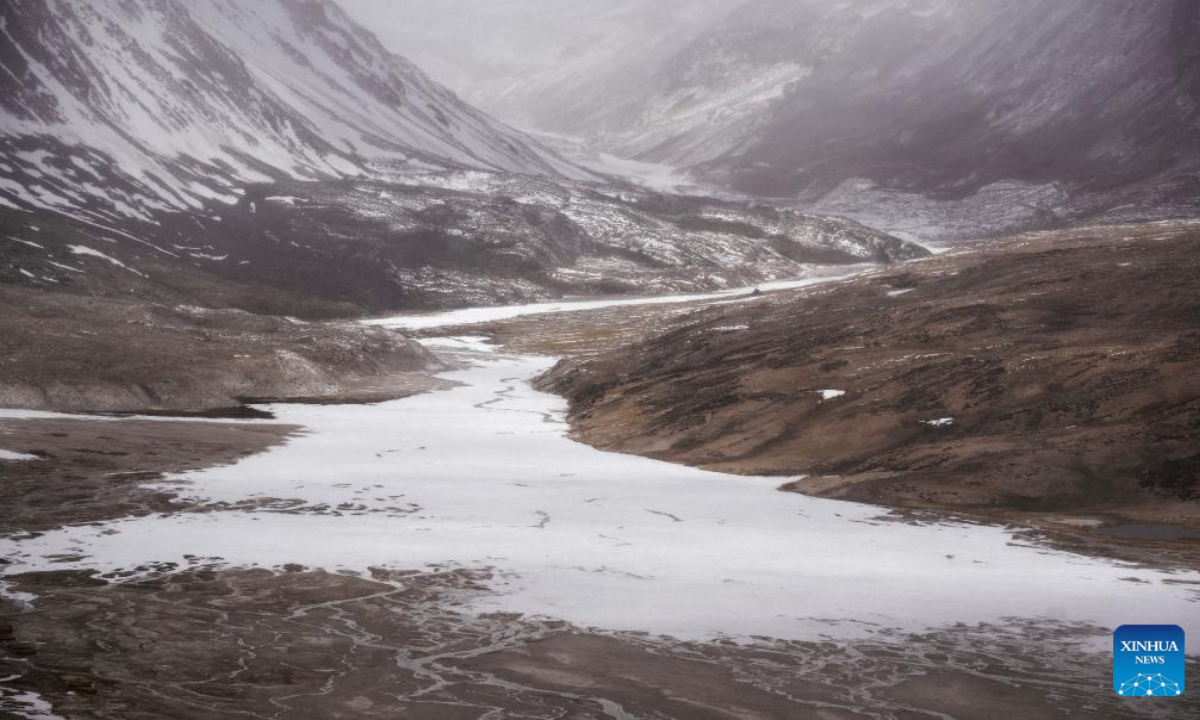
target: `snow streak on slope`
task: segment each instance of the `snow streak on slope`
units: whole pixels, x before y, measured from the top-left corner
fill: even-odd
[[[525,137],[463,103],[406,60],[390,53],[329,0],[70,0],[12,0],[0,6],[0,174],[0,199],[40,207],[79,207],[98,202],[132,217],[165,207],[199,207],[208,199],[233,200],[237,186],[280,178],[342,177],[378,173],[382,164],[397,163],[581,176],[585,174]]]

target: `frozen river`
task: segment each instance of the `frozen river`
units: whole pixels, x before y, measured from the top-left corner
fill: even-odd
[[[568,439],[562,399],[534,391],[528,381],[552,365],[552,358],[507,355],[470,339],[429,341],[436,351],[455,353],[468,364],[443,376],[459,384],[451,389],[372,406],[277,405],[270,408],[281,422],[304,425],[309,431],[281,447],[228,466],[171,478],[185,496],[232,503],[262,501],[255,510],[150,517],[67,529],[27,540],[0,542],[0,555],[17,562],[5,570],[92,568],[111,571],[161,560],[186,564],[185,557],[219,558],[227,564],[272,567],[295,563],[311,567],[364,571],[372,565],[404,570],[456,567],[492,570],[492,592],[476,602],[475,610],[529,613],[608,630],[633,630],[693,639],[758,635],[794,639],[859,636],[878,628],[912,628],[1018,619],[1055,619],[1114,628],[1123,624],[1179,624],[1200,632],[1195,586],[1164,581],[1200,581],[1200,575],[1163,573],[1025,544],[1001,527],[949,523],[916,525],[880,519],[883,509],[777,492],[786,478],[736,477],[591,449]],[[422,327],[437,326],[439,316],[425,316]],[[462,315],[447,314],[441,323],[460,323]],[[283,513],[275,499],[296,501]]]

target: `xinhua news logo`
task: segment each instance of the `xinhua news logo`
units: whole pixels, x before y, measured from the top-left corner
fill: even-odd
[[[1185,634],[1181,627],[1168,625],[1140,626],[1129,625],[1120,627],[1114,634],[1114,689],[1118,695],[1126,697],[1179,697],[1185,693]]]

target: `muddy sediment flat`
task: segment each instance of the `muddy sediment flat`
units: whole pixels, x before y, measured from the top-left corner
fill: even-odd
[[[648,717],[769,720],[798,717],[850,720],[883,717],[1035,718],[1186,717],[1197,705],[1154,701],[1138,703],[1092,689],[1107,681],[1104,659],[1082,650],[1096,628],[1055,622],[985,626],[922,634],[880,634],[852,646],[829,642],[690,643],[636,634],[585,632],[553,620],[470,612],[466,606],[485,592],[487,576],[458,571],[395,575],[381,570],[362,576],[305,570],[215,570],[198,558],[194,568],[116,585],[64,575],[32,574],[19,579],[19,589],[38,594],[38,608],[22,616],[19,636],[31,638],[34,654],[0,661],[0,670],[20,675],[25,692],[52,699],[59,716],[119,719],[253,717],[480,719],[510,716],[611,720]],[[1049,655],[1040,650],[1049,644],[1061,649]]]
[[[0,418],[0,447],[19,450],[34,459],[18,462],[0,462],[0,527],[6,533],[33,533],[78,523],[90,523],[164,512],[178,512],[186,506],[174,492],[146,487],[170,474],[229,464],[283,443],[303,431],[299,426],[266,422],[210,422],[58,416],[23,417]]]

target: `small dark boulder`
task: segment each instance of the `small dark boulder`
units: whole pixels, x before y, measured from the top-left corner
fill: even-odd
[[[10,654],[19,657],[30,657],[36,655],[38,651],[37,647],[33,643],[24,641],[16,641],[8,644],[7,649]]]
[[[99,688],[93,680],[85,676],[72,674],[62,676],[62,680],[66,685],[70,691],[90,695],[94,695],[99,692]]]

